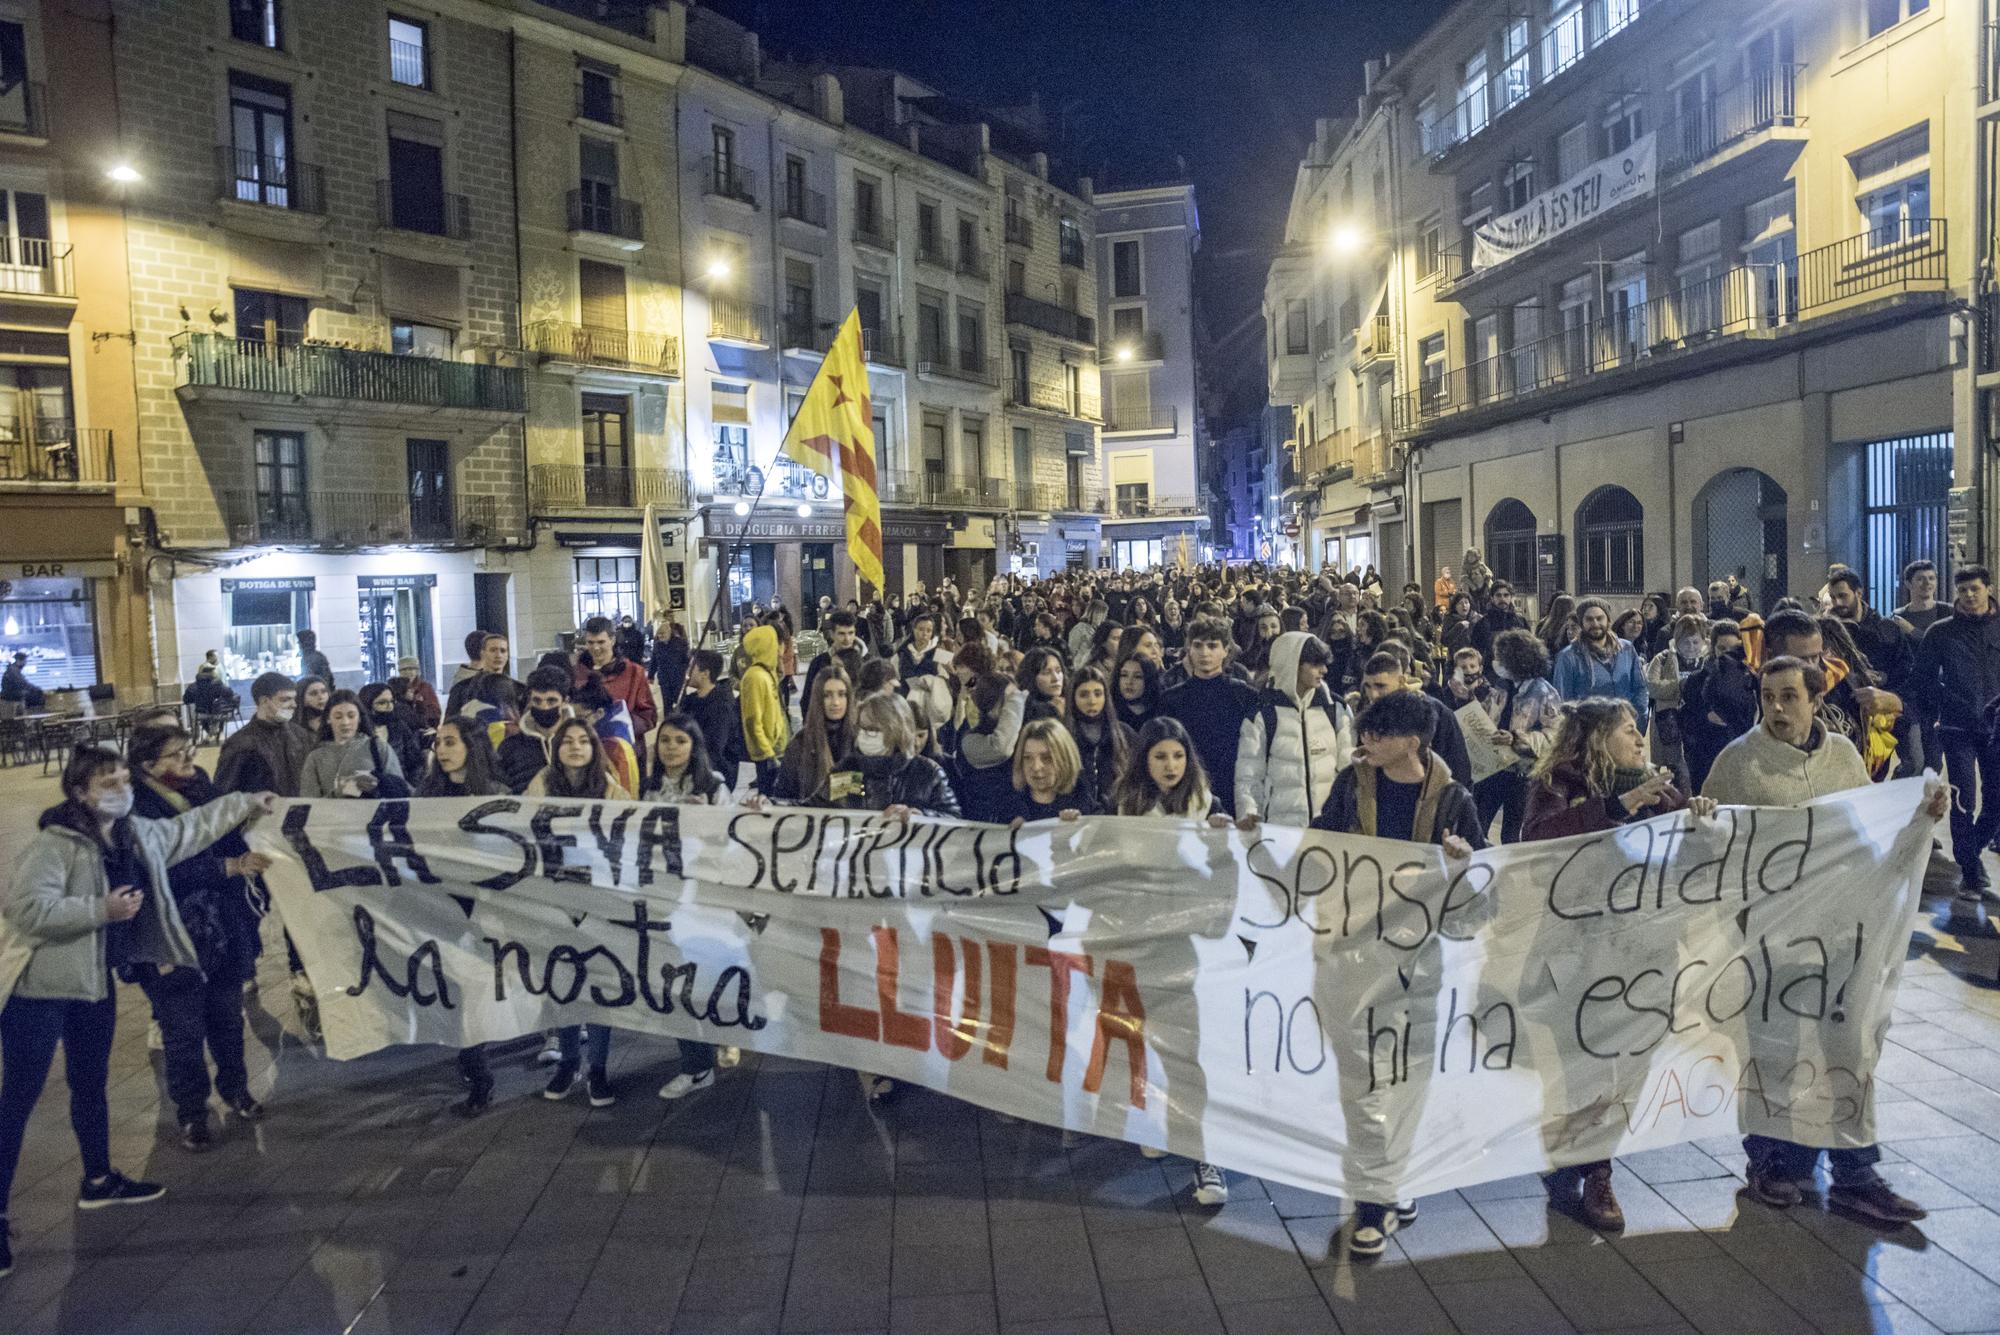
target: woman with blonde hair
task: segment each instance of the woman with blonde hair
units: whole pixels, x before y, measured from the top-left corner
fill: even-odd
[[[1012,786],[1001,817],[1017,826],[1025,822],[1055,819],[1072,820],[1098,810],[1094,794],[1079,787],[1083,766],[1075,741],[1065,726],[1051,717],[1028,722],[1022,729],[1012,762]]]

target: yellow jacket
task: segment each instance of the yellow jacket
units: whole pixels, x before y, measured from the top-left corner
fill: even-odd
[[[759,625],[746,632],[742,647],[752,661],[738,685],[738,700],[748,757],[752,761],[776,760],[783,752],[788,742],[788,726],[777,688],[778,636],[775,627]]]

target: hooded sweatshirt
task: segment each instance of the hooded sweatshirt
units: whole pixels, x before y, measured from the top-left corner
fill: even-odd
[[[1870,778],[1865,764],[1850,740],[1814,724],[1811,749],[1803,749],[1772,736],[1761,724],[1728,744],[1717,757],[1702,788],[1703,794],[1725,804],[1783,806],[1798,805],[1834,792],[1868,786]]]
[[[1285,632],[1271,646],[1269,679],[1253,713],[1241,725],[1236,753],[1233,810],[1238,817],[1255,816],[1272,823],[1304,828],[1322,808],[1341,770],[1347,766],[1355,744],[1350,712],[1320,689],[1305,697],[1296,692],[1300,656],[1310,636],[1303,632]]]
[[[743,647],[752,662],[739,683],[739,704],[747,757],[752,762],[774,761],[782,754],[788,739],[787,723],[777,690],[778,638],[776,628],[760,624],[748,631],[743,639]]]

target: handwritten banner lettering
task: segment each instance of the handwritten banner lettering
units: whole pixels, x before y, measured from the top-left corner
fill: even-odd
[[[1651,193],[1656,185],[1657,139],[1650,132],[1610,157],[1594,162],[1558,185],[1538,195],[1521,208],[1486,222],[1475,231],[1472,267],[1479,270],[1507,261],[1594,219],[1620,204]]]
[[[297,802],[257,828],[277,906],[316,986],[329,1052],[348,1059],[400,1043],[474,1044],[580,1022],[722,1043],[879,1073],[1047,1124],[1145,1144],[1324,1192],[1391,1200],[1743,1129],[1831,1147],[1874,1140],[1872,1084],[1930,839],[1919,780],[1904,780],[1789,809],[1727,808],[1710,821],[1668,816],[1606,834],[1489,850],[1458,866],[1427,846],[1263,826],[1252,834],[1162,820],[1104,819],[1020,829],[801,809],[771,811],[529,799]]]

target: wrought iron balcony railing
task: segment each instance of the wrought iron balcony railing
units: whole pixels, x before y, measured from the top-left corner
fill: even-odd
[[[316,215],[325,213],[324,176],[321,167],[286,156],[272,156],[223,144],[216,149],[220,198],[227,200]]]
[[[385,228],[463,240],[471,235],[469,203],[464,195],[407,185],[400,189],[392,178],[378,181],[378,222]]]
[[[674,377],[680,374],[680,342],[677,336],[637,332],[616,328],[557,321],[541,321],[529,325],[524,332],[526,348],[546,361],[617,367]]]
[[[325,345],[270,342],[188,331],[172,339],[183,388],[227,390],[290,397],[312,397],[509,413],[524,412],[523,378],[518,368],[373,352]]]
[[[636,241],[644,240],[643,211],[638,202],[622,198],[596,187],[585,187],[569,191],[567,197],[568,228],[574,232],[586,232]]]
[[[591,465],[561,465],[537,464],[529,469],[529,497],[534,513],[542,515],[585,509],[638,509],[650,504],[685,509],[692,498],[685,473],[675,470]]]
[[[35,237],[16,237],[0,234],[0,296],[13,295],[69,298],[75,296],[71,246]]]
[[[1006,323],[1024,325],[1074,343],[1092,345],[1096,343],[1096,320],[1054,304],[1019,293],[1007,293],[1004,304]]]
[[[732,200],[755,207],[757,202],[755,173],[735,162],[718,158],[711,154],[702,159],[702,170],[705,194]]]
[[[341,548],[410,544],[476,545],[497,539],[497,498],[491,495],[467,496],[441,495],[413,498],[408,491],[368,492],[328,489],[275,493],[246,489],[218,490],[217,499],[230,542],[241,545],[288,544]]]
[[[68,419],[28,419],[0,417],[0,483],[28,483],[53,486],[88,486],[108,484],[115,480],[112,431],[105,429],[78,429]]]
[[[781,205],[782,217],[818,227],[825,227],[827,214],[825,195],[806,187],[794,187],[788,184]]]
[[[768,345],[771,336],[769,308],[764,305],[711,295],[708,300],[710,315],[710,338],[762,346]]]

